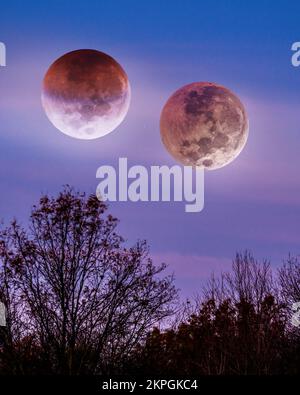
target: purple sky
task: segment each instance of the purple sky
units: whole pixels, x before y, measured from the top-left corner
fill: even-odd
[[[257,258],[270,258],[275,267],[290,253],[299,254],[300,184],[300,129],[299,124],[300,70],[291,66],[291,43],[300,40],[297,17],[300,6],[265,1],[243,6],[236,2],[224,2],[216,9],[207,5],[196,12],[198,2],[175,2],[171,10],[158,2],[148,6],[132,1],[117,10],[107,4],[101,6],[91,1],[88,9],[79,3],[70,10],[68,0],[61,5],[55,1],[50,9],[29,1],[25,6],[18,2],[7,5],[0,17],[0,40],[7,44],[7,68],[0,68],[0,110],[1,152],[0,181],[1,185],[0,216],[6,221],[14,216],[25,223],[31,206],[36,202],[42,192],[57,193],[63,184],[70,184],[84,191],[94,193],[98,182],[95,177],[96,169],[102,164],[115,164],[119,157],[128,157],[129,164],[158,165],[175,163],[161,144],[159,132],[159,118],[162,107],[170,94],[183,85],[195,81],[212,81],[226,86],[238,95],[246,107],[250,121],[250,131],[247,145],[239,157],[227,167],[205,174],[205,209],[199,214],[184,213],[184,203],[110,203],[110,211],[121,220],[119,230],[130,243],[143,238],[148,240],[155,261],[166,260],[176,277],[176,283],[186,297],[195,293],[212,270],[216,272],[228,269],[236,251],[250,249]],[[129,112],[125,120],[113,133],[95,141],[80,141],[66,136],[55,129],[45,116],[40,101],[41,79],[49,66],[58,56],[78,48],[96,48],[113,56],[128,73],[132,90],[132,99]],[[180,14],[181,24],[176,23]]]

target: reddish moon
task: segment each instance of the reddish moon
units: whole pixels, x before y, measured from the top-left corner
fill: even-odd
[[[42,103],[47,116],[54,126],[67,135],[80,139],[93,139],[104,136],[114,130],[123,120],[128,110],[130,101],[130,85],[126,74],[122,67],[111,56],[99,51],[88,49],[83,49],[70,52],[57,59],[49,68],[44,78],[42,93]]]
[[[220,85],[206,82],[195,82],[179,89],[170,97],[163,108],[160,121],[161,139],[168,152],[178,161],[184,165],[199,167],[211,170],[223,167],[235,159],[245,146],[248,137],[249,123],[245,109],[239,98],[228,89]]]

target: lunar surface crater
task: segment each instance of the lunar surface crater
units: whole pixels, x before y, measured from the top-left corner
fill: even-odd
[[[62,132],[72,137],[83,139],[93,139],[104,136],[112,131],[122,122],[126,115],[130,104],[130,86],[126,73],[118,63],[111,57],[103,52],[88,49],[84,49],[67,53],[55,61],[48,70],[44,78],[42,93],[42,103],[49,120]]]
[[[182,164],[205,168],[211,170],[225,166],[237,157],[245,145],[248,137],[249,123],[245,109],[239,98],[228,89],[220,85],[204,82],[197,82],[182,87],[171,96],[163,108],[160,121],[160,128],[162,141],[169,153]]]

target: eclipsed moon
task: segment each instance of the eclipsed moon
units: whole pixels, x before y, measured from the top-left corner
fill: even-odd
[[[176,160],[185,165],[200,167],[211,170],[223,167],[235,159],[245,146],[248,137],[249,123],[245,109],[238,97],[225,87],[213,83],[203,82],[197,82],[185,86],[176,91],[167,101],[162,111],[160,122],[161,138],[167,150]]]
[[[54,126],[62,132],[72,137],[80,139],[93,139],[104,136],[114,130],[124,119],[128,111],[130,100],[130,85],[126,74],[122,67],[111,57],[105,53],[89,49],[82,49],[70,52],[57,59],[49,68],[44,78],[42,93],[42,103],[47,116]]]

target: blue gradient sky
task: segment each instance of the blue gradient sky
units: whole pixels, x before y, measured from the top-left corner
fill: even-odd
[[[290,46],[295,41],[300,41],[299,17],[300,3],[296,1],[223,1],[86,1],[12,1],[0,7],[0,40],[7,45],[7,68],[0,68],[0,183],[1,187],[0,216],[6,221],[15,216],[25,223],[31,206],[43,192],[55,193],[68,183],[87,192],[95,192],[97,181],[95,177],[96,169],[103,164],[114,164],[119,156],[128,156],[130,164],[175,164],[160,142],[159,119],[161,108],[171,93],[181,86],[194,81],[212,81],[226,86],[235,92],[245,104],[250,120],[249,140],[243,152],[233,163],[222,169],[207,173],[205,178],[205,210],[198,214],[185,214],[183,204],[153,203],[110,203],[110,211],[121,219],[119,230],[132,243],[138,238],[146,238],[150,244],[152,254],[156,260],[165,260],[175,272],[177,285],[186,296],[194,294],[210,272],[228,268],[236,251],[248,248],[259,258],[269,258],[276,267],[289,253],[298,254],[300,242],[299,222],[300,216],[300,118],[299,114],[300,92],[300,69],[292,67]],[[125,121],[112,133],[96,141],[81,141],[70,138],[57,131],[46,118],[40,103],[41,80],[49,65],[63,53],[80,48],[94,48],[108,53],[121,63],[129,77],[132,89],[131,107]]]

